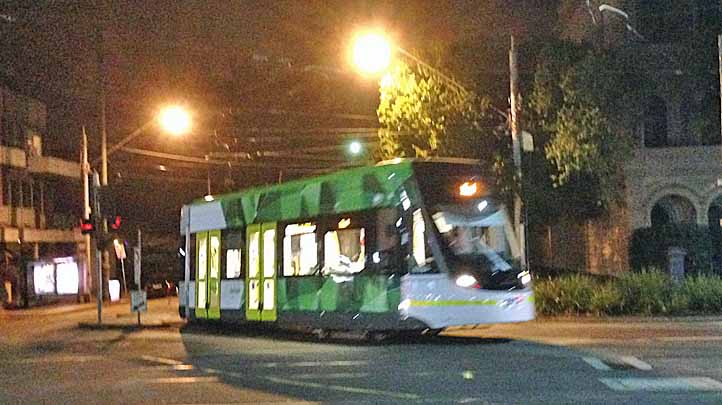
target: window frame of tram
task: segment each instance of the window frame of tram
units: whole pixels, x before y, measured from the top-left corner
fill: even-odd
[[[197,256],[194,260],[196,265],[195,271],[196,279],[194,283],[196,287],[194,300],[196,304],[195,311],[196,318],[220,319],[222,270],[223,261],[221,257],[222,251],[221,240],[222,242],[222,234],[221,230],[215,229],[196,233],[196,241],[195,248]],[[217,240],[217,246],[214,244]]]
[[[244,263],[246,257],[245,246],[245,228],[230,228],[221,231],[221,253],[222,269],[221,280],[233,280],[244,279],[246,269]],[[233,255],[232,251],[236,251],[235,256],[233,261],[229,260],[233,256],[229,256],[229,254]],[[236,264],[235,269],[229,267],[232,262]],[[231,275],[231,270],[234,273]]]

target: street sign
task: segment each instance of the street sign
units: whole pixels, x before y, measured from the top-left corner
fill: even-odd
[[[116,255],[116,257],[120,260],[122,260],[126,259],[126,253],[124,243],[120,241],[116,238],[114,241],[114,247]]]
[[[131,312],[147,312],[147,295],[146,291],[140,290],[131,290]]]
[[[141,250],[138,246],[133,248],[134,264],[134,281],[137,288],[141,289]]]

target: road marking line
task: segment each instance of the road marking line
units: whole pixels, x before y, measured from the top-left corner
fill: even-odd
[[[142,355],[140,359],[145,360],[151,362],[167,365],[183,365],[184,363],[180,361],[172,359],[146,355]]]
[[[215,376],[200,376],[198,377],[179,377],[157,378],[149,380],[148,379],[148,383],[155,384],[178,384],[201,383],[212,383],[219,382],[219,378]]]
[[[194,366],[190,364],[178,364],[172,366],[172,369],[178,371],[182,371],[193,370],[194,368]]]
[[[346,378],[365,378],[371,375],[369,373],[330,373],[326,374],[307,374],[296,376],[294,377],[303,380],[310,379],[312,380],[317,379],[323,379]]]
[[[599,381],[616,391],[722,391],[722,383],[707,377],[680,377],[678,378],[600,378]]]
[[[385,396],[400,399],[406,399],[413,400],[421,398],[418,395],[409,393],[385,391],[381,390],[362,388],[337,385],[328,385],[316,383],[295,381],[276,377],[266,376],[265,379],[275,383],[303,387],[307,387],[331,390],[350,393]]]
[[[326,362],[316,361],[309,362],[281,363],[272,362],[274,363],[263,363],[258,365],[266,368],[289,367],[333,367],[356,366],[362,366],[370,364],[368,361],[330,361]]]
[[[652,370],[652,366],[636,357],[632,356],[621,356],[620,359],[622,362],[640,370],[647,371]]]
[[[84,355],[80,355],[74,356],[69,355],[65,356],[57,356],[42,358],[32,358],[20,359],[16,361],[9,361],[13,363],[25,364],[58,363],[72,363],[74,362],[81,363],[93,361],[102,361],[106,358],[102,356]]]
[[[593,357],[582,357],[582,360],[589,364],[590,365],[594,368],[598,370],[607,371],[611,370],[611,367],[610,367],[601,360],[597,358]]]

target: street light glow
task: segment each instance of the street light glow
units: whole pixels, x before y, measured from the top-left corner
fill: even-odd
[[[354,155],[358,155],[361,152],[362,148],[361,144],[357,141],[354,141],[349,144],[349,149],[350,153]]]
[[[376,74],[386,69],[389,65],[391,61],[392,47],[389,41],[384,35],[374,32],[368,32],[357,36],[353,46],[353,52],[352,56],[354,66],[362,72],[366,74]]]
[[[191,126],[191,119],[189,113],[183,108],[179,106],[171,106],[163,109],[159,116],[159,121],[162,128],[173,135],[182,135],[188,132]]]

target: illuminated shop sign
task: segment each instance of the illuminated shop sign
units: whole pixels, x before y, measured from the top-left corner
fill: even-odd
[[[40,262],[32,265],[34,291],[36,295],[54,295],[52,294],[64,295],[77,294],[79,290],[79,286],[80,282],[78,264],[71,258],[57,258],[50,262]]]

